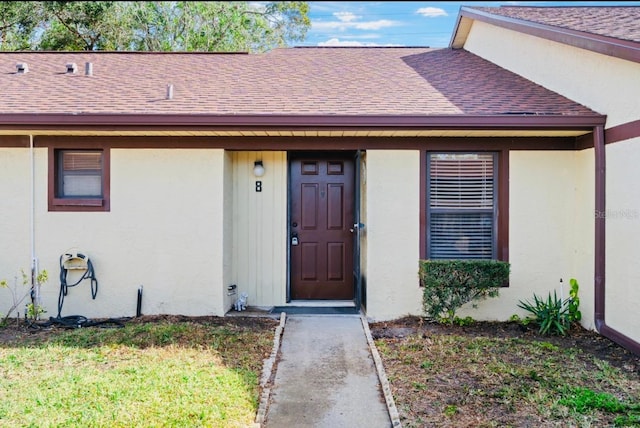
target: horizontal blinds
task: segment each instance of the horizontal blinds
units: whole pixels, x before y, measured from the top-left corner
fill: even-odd
[[[473,213],[447,214],[431,213],[431,259],[491,259],[493,244],[493,213]]]
[[[64,171],[73,171],[77,172],[86,171],[102,171],[102,153],[93,151],[80,151],[78,152],[66,151],[62,153],[63,161],[63,167]]]
[[[494,156],[490,154],[432,154],[430,161],[430,199],[432,208],[473,209],[485,208],[489,209],[493,208],[494,190]]]
[[[64,197],[79,197],[102,198],[102,151],[64,151],[61,153],[62,163],[62,192]]]
[[[462,154],[441,153],[429,155],[429,208],[430,212],[429,237],[429,257],[433,259],[490,259],[494,257],[495,228],[494,223],[494,194],[495,190],[494,175],[495,162],[493,154]]]

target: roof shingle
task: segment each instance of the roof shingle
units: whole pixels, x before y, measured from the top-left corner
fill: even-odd
[[[586,7],[540,7],[518,6],[502,6],[498,7],[470,7],[473,9],[500,16],[552,26],[612,38],[640,43],[640,7],[636,6]]]
[[[359,115],[500,115],[526,112],[531,114],[591,116],[597,114],[585,107],[465,51],[421,48],[290,48],[275,50],[265,54],[242,55],[199,53],[67,52],[22,52],[0,53],[0,113],[53,114],[122,114],[129,115],[152,114],[258,115]],[[28,63],[29,72],[21,75],[16,72],[16,63]],[[78,66],[78,74],[66,74],[66,64],[75,62]],[[84,76],[85,62],[93,62],[93,76]],[[166,100],[167,84],[174,85],[174,99]]]

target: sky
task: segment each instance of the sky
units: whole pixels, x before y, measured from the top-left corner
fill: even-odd
[[[312,25],[304,42],[294,44],[298,46],[413,46],[441,48],[448,47],[460,6],[484,6],[497,7],[502,5],[525,6],[555,6],[640,5],[639,1],[578,1],[560,2],[538,1],[506,1],[502,2],[480,1],[454,2],[447,1],[437,2],[409,2],[389,1],[373,2],[311,1],[309,14]]]

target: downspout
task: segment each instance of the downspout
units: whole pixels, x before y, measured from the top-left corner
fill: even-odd
[[[596,126],[594,130],[595,179],[595,248],[594,252],[595,262],[594,282],[595,290],[595,314],[594,312],[596,330],[600,333],[605,321],[605,260],[606,244],[605,240],[606,224],[606,200],[605,196],[606,188],[606,162],[605,151],[604,130],[603,126]]]
[[[617,331],[607,325],[605,319],[605,304],[606,294],[605,290],[606,280],[606,187],[606,156],[604,126],[596,126],[594,130],[595,179],[595,270],[594,275],[595,297],[595,309],[594,314],[596,330],[602,335],[624,347],[637,355],[640,355],[640,343]]]
[[[34,314],[38,313],[35,309],[40,305],[40,288],[37,281],[38,271],[38,262],[36,257],[35,242],[35,164],[34,141],[33,135],[29,134],[30,150],[30,179],[31,183],[30,196],[30,236],[31,258],[31,265],[30,269],[31,277],[32,302],[34,309]]]

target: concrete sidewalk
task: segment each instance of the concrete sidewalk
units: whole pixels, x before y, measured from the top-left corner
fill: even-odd
[[[372,340],[365,321],[358,315],[335,316],[313,315],[294,315],[286,318],[280,349],[280,358],[275,369],[275,375],[263,426],[271,428],[326,427],[336,428],[345,427],[387,428],[392,426],[388,402],[390,394],[384,394],[375,360],[380,361],[376,351],[371,349]],[[386,377],[382,376],[385,384]]]

